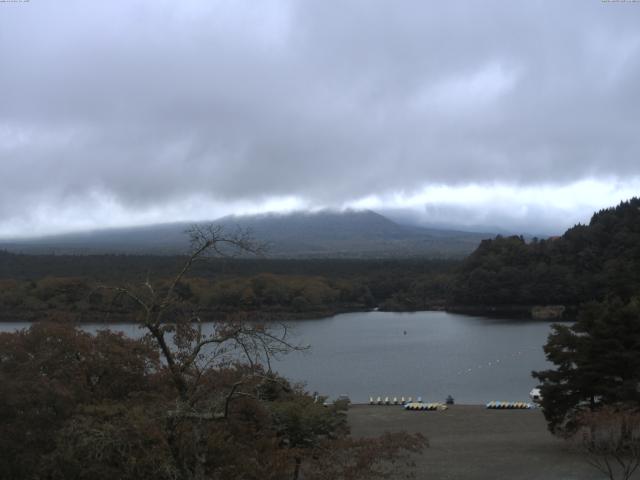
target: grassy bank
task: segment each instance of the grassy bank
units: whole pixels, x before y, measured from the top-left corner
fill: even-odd
[[[354,405],[349,410],[349,422],[354,435],[364,437],[374,436],[386,432],[406,431],[412,433],[419,432],[429,439],[430,447],[415,459],[417,468],[416,479],[456,479],[483,480],[487,479],[560,480],[574,479],[589,480],[602,479],[601,475],[586,463],[584,457],[570,449],[566,443],[552,436],[547,430],[542,413],[538,410],[488,410],[482,406],[455,405],[443,412],[406,411],[398,406],[386,407],[382,406]]]

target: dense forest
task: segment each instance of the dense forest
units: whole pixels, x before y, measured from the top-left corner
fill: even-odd
[[[600,300],[612,295],[627,300],[640,290],[640,199],[634,198],[615,207],[600,210],[593,215],[588,225],[576,225],[561,236],[527,242],[521,236],[500,237],[482,242],[476,251],[463,262],[453,283],[449,298],[449,305],[505,306],[512,305],[561,305],[572,307],[591,300]]]
[[[313,317],[329,315],[338,312],[378,308],[392,310],[417,310],[443,307],[454,268],[459,262],[452,260],[382,259],[378,260],[318,259],[210,258],[194,265],[189,277],[180,282],[180,292],[194,308],[210,316],[223,316],[231,312],[259,313],[260,317],[294,315],[298,317]],[[32,320],[62,316],[78,321],[127,320],[127,310],[114,306],[113,295],[101,286],[142,283],[147,277],[162,281],[174,274],[185,257],[116,255],[69,256],[65,255],[20,255],[0,251],[0,302],[3,320]]]

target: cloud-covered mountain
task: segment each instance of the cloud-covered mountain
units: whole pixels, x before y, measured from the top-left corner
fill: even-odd
[[[435,257],[463,256],[474,250],[482,239],[489,238],[491,234],[422,228],[417,226],[401,225],[373,211],[354,211],[336,212],[327,210],[312,213],[299,212],[288,214],[268,214],[248,216],[230,216],[221,218],[212,223],[224,226],[229,233],[239,229],[248,230],[257,241],[268,245],[267,255],[277,257],[342,257],[355,258],[424,256]],[[28,253],[135,253],[166,254],[183,253],[189,248],[188,237],[184,232],[192,225],[185,223],[172,223],[140,227],[100,230],[30,239],[0,245],[7,250]]]
[[[184,2],[173,0],[98,2],[66,1],[3,2],[0,17],[0,225],[1,236],[61,233],[83,228],[117,227],[245,213],[352,206],[362,208],[422,206],[473,218],[476,224],[519,228],[521,219],[552,225],[559,233],[578,217],[637,193],[640,186],[639,84],[640,78],[640,44],[637,3],[605,1],[519,2],[463,0],[452,2],[346,0],[339,2],[280,0],[252,2]]]

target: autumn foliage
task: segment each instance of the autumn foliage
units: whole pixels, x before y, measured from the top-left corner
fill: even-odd
[[[366,440],[350,438],[344,412],[337,406],[327,408],[283,379],[271,374],[247,376],[247,369],[238,365],[204,371],[197,396],[191,398],[194,415],[177,416],[178,393],[149,339],[133,340],[105,330],[92,335],[63,323],[40,323],[22,332],[0,334],[0,464],[0,479],[164,479],[197,478],[195,473],[203,445],[206,458],[200,478],[227,479],[242,478],[293,479],[297,468],[307,478],[389,478],[390,460],[398,461],[407,453],[419,451],[425,444],[421,437],[401,435]],[[228,406],[227,416],[216,416],[220,403],[240,380],[244,382]]]

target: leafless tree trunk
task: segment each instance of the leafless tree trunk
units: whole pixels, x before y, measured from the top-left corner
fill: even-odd
[[[206,478],[207,451],[206,422],[228,418],[230,403],[235,396],[248,394],[240,391],[242,380],[231,386],[229,392],[220,395],[219,405],[208,404],[205,408],[197,405],[200,380],[205,371],[225,365],[231,355],[257,370],[261,364],[266,364],[270,371],[271,357],[301,348],[288,341],[286,327],[282,324],[277,332],[262,325],[239,320],[217,321],[210,324],[211,332],[203,333],[201,317],[189,307],[185,309],[186,303],[178,291],[179,286],[195,263],[209,256],[233,256],[239,254],[260,254],[262,250],[244,230],[228,235],[221,226],[194,226],[189,231],[192,249],[181,268],[167,286],[157,285],[148,278],[140,285],[133,286],[101,287],[116,292],[116,298],[124,297],[132,301],[138,314],[139,322],[158,346],[177,392],[179,400],[175,409],[169,412],[167,420],[168,441],[178,467],[184,479],[197,480]],[[180,424],[186,421],[190,422],[195,448],[193,465],[186,465],[184,457],[180,455],[176,432]]]

